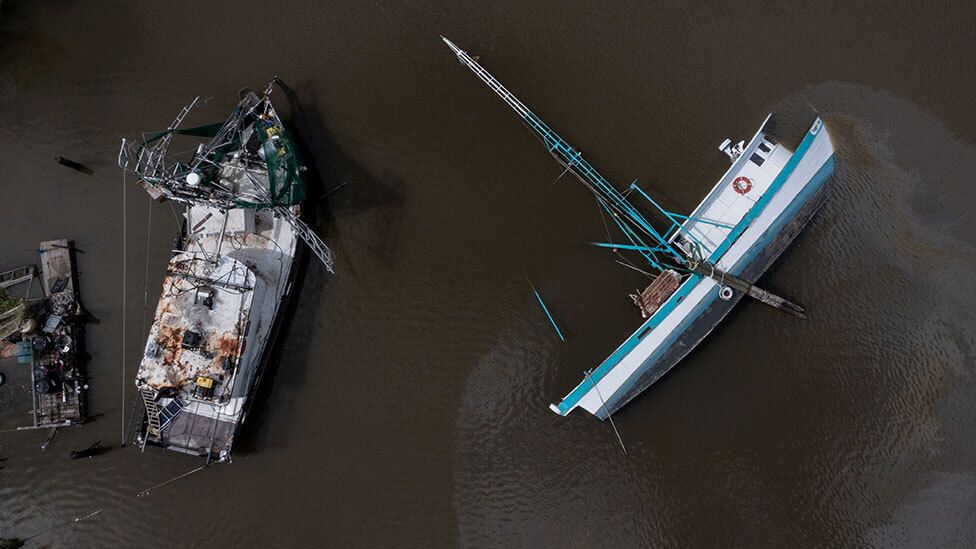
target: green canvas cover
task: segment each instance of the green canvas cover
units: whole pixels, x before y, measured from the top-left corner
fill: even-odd
[[[246,204],[252,206],[265,207],[283,205],[288,206],[298,204],[305,199],[305,184],[300,174],[302,168],[296,148],[287,130],[282,126],[271,120],[259,120],[254,124],[254,129],[258,134],[268,168],[269,178],[269,194],[272,202],[263,204]]]

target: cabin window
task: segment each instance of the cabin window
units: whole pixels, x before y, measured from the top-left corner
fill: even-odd
[[[640,340],[641,339],[651,330],[651,326],[647,326],[641,331],[637,334],[637,338]]]
[[[764,161],[764,159],[756,153],[753,153],[753,154],[750,158],[751,161],[758,166],[761,166]]]
[[[769,147],[765,142],[760,142],[758,146],[758,149],[765,153],[769,153],[771,150]]]

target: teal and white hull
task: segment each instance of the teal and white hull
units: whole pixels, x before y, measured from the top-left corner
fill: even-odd
[[[712,225],[710,229],[689,219],[684,226],[711,250],[709,258],[720,268],[749,282],[755,282],[792,241],[824,201],[829,189],[827,182],[833,171],[833,149],[827,129],[818,117],[795,152],[791,154],[780,145],[772,146],[771,157],[762,164],[773,163],[776,173],[754,173],[753,151],[762,143],[770,144],[761,130],[692,216],[721,222],[725,227]],[[721,283],[715,279],[692,274],[682,284],[625,342],[558,404],[550,405],[554,412],[564,416],[579,406],[603,420],[660,378],[695,347],[725,316],[743,295],[734,291],[728,300],[720,297]],[[746,172],[752,187],[744,194],[732,191],[748,208],[727,208],[728,189],[735,180]],[[742,213],[738,220],[715,215],[719,210]]]
[[[744,294],[804,318],[802,308],[753,285],[807,223],[828,195],[827,181],[833,170],[833,145],[821,118],[816,119],[794,152],[770,140],[766,132],[770,114],[750,141],[734,145],[728,140],[719,147],[732,160],[732,165],[690,216],[666,211],[635,183],[622,193],[584,158],[467,53],[451,41],[441,37],[458,59],[495,92],[544,143],[549,153],[592,193],[605,220],[610,219],[622,242],[592,243],[603,247],[635,253],[659,274],[641,294],[631,296],[647,320],[596,369],[586,372],[582,381],[558,404],[550,405],[553,411],[564,416],[578,407],[604,419],[660,378],[708,335]],[[645,200],[672,223],[663,232],[648,221],[633,197]]]

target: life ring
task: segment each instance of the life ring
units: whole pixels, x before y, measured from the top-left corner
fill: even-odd
[[[719,293],[719,297],[723,300],[727,301],[731,299],[734,294],[732,289],[728,286],[722,286]]]
[[[749,178],[742,176],[736,178],[733,182],[733,189],[738,193],[744,195],[750,191],[753,186],[753,182]]]

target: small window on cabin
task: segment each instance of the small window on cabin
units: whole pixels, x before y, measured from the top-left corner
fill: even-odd
[[[766,144],[765,142],[760,142],[758,146],[759,150],[760,150],[765,153],[769,153],[771,150]]]
[[[650,331],[651,327],[649,326],[648,326],[638,333],[637,338],[639,340],[643,338]]]
[[[750,158],[751,161],[758,166],[761,166],[764,161],[764,159],[756,153],[754,153]]]

